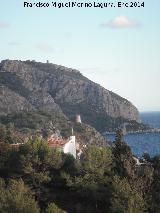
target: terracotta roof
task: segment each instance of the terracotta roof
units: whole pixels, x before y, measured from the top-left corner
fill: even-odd
[[[68,141],[68,140],[61,139],[55,138],[51,138],[48,140],[48,144],[49,146],[60,147],[64,146]]]
[[[25,143],[18,143],[16,144],[9,144],[13,147],[17,147],[17,148]]]
[[[19,147],[21,145],[19,144],[9,144],[13,147]]]

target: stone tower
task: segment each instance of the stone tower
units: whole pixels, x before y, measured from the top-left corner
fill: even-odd
[[[83,123],[81,122],[81,118],[80,114],[77,114],[76,117],[76,123]]]

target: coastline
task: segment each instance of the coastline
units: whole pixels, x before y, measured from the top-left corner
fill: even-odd
[[[153,129],[145,130],[131,131],[125,131],[124,135],[131,134],[137,134],[152,133],[160,133],[160,128],[151,128]],[[101,134],[105,136],[106,135],[113,135],[117,133],[115,132],[107,132],[107,131]]]

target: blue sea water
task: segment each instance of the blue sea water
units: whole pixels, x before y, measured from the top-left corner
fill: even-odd
[[[141,115],[140,116],[143,123],[149,124],[154,127],[156,128],[160,128],[160,112],[143,112],[139,114]]]
[[[127,144],[131,147],[133,153],[137,156],[142,156],[144,152],[145,153],[149,153],[152,157],[156,155],[160,155],[160,133],[138,133],[134,134],[128,134],[124,136],[124,139]],[[140,114],[142,122],[150,125],[156,128],[160,128],[160,112],[146,112]],[[107,135],[107,138],[112,141],[115,139],[115,135]]]

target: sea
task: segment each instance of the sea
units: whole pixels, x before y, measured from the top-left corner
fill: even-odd
[[[143,157],[141,156],[145,153],[147,153],[152,157],[153,157],[157,155],[160,155],[160,132],[158,133],[134,133],[126,134],[124,137],[124,141],[130,146],[133,153],[135,155],[138,157]],[[146,124],[148,124],[153,127],[156,128],[160,128],[160,112],[142,112],[141,114],[140,112],[141,121]],[[108,134],[110,135],[106,135],[107,139],[111,141],[114,141],[115,137],[115,135],[113,134]]]

